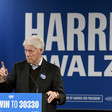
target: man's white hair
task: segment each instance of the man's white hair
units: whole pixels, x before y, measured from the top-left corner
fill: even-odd
[[[31,45],[36,48],[38,49],[41,48],[44,50],[44,43],[43,38],[40,37],[36,35],[34,35],[30,37],[29,38],[24,40],[23,45],[23,46],[27,45]]]

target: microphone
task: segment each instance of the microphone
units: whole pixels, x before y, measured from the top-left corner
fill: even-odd
[[[29,72],[27,71],[28,74],[36,86],[36,93],[38,93],[38,86],[36,82]],[[32,92],[32,94],[35,90],[35,87]]]

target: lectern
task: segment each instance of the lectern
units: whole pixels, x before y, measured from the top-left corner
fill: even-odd
[[[46,112],[46,95],[41,93],[0,93],[0,112]]]

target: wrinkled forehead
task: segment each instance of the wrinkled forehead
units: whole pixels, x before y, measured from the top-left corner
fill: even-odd
[[[36,48],[32,45],[25,44],[24,47],[25,50],[37,50],[37,48]]]

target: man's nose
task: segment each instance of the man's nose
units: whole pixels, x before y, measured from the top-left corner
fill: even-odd
[[[25,53],[26,56],[30,56],[30,54],[27,50]]]

